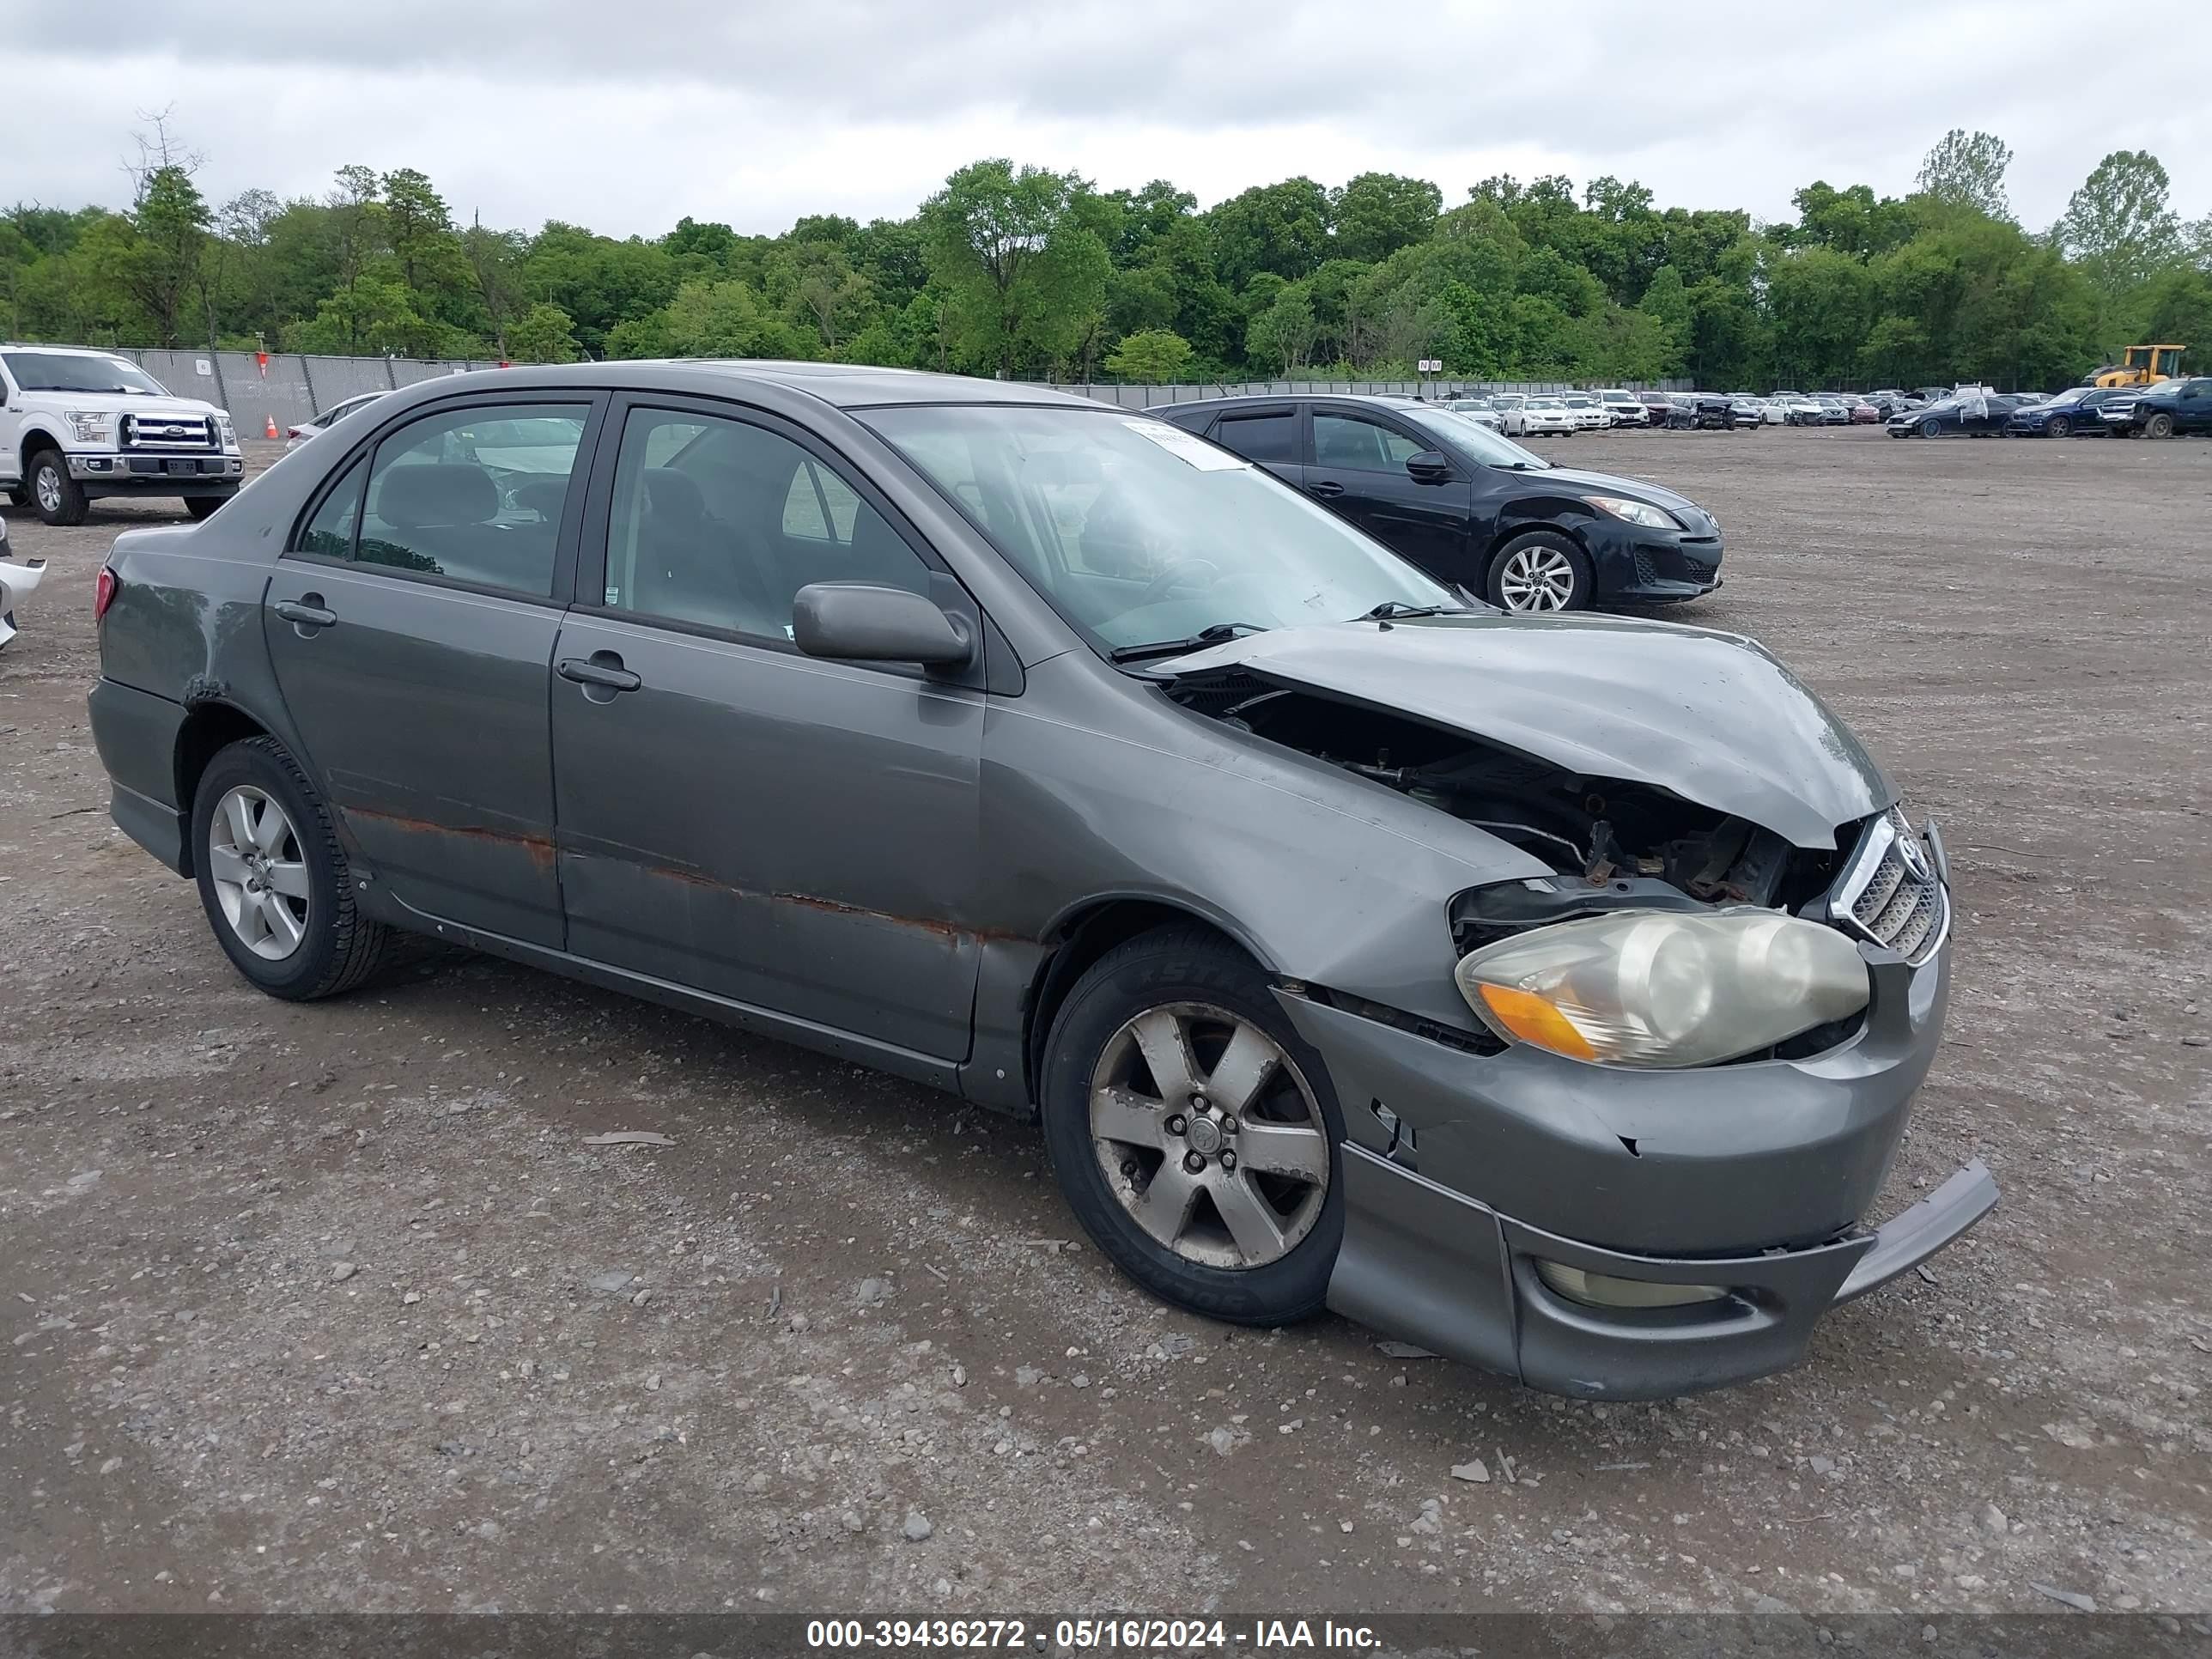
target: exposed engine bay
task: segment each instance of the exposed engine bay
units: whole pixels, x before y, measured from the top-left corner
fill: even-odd
[[[1231,672],[1184,677],[1170,692],[1183,706],[1329,762],[1498,836],[1544,861],[1564,878],[1552,896],[1529,895],[1523,883],[1486,903],[1478,893],[1454,920],[1463,949],[1482,939],[1597,908],[1752,905],[1796,909],[1826,892],[1838,873],[1839,854],[1797,847],[1769,829],[1692,802],[1649,784],[1590,777],[1423,720],[1265,682],[1251,674]]]

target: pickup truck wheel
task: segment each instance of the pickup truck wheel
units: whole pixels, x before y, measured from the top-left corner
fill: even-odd
[[[70,477],[66,464],[58,452],[46,449],[32,456],[28,484],[33,510],[44,524],[58,526],[74,526],[84,522],[89,501],[78,483]]]
[[[2173,435],[2174,423],[2172,416],[2161,412],[2152,415],[2144,426],[2145,434],[2153,439],[2166,439]]]
[[[184,504],[188,516],[195,522],[204,520],[214,514],[230,497],[225,496],[200,496],[185,498]]]
[[[295,1001],[317,1000],[354,989],[381,966],[391,930],[357,913],[354,880],[328,811],[297,762],[271,737],[235,742],[219,751],[203,773],[193,795],[191,845],[197,886],[218,943],[243,976],[270,995]]]

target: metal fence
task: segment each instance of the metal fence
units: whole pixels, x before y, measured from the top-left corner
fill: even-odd
[[[391,390],[462,372],[497,368],[495,362],[267,354],[149,349],[124,350],[178,396],[200,398],[229,411],[242,436],[264,436],[272,424],[279,434],[342,401],[368,391]],[[1073,383],[1057,388],[1120,407],[1138,409],[1231,395],[1338,392],[1435,397],[1496,392],[1556,392],[1574,389],[1565,382],[1503,382],[1438,376],[1422,381],[1308,380],[1159,385]],[[1658,391],[1687,390],[1688,381],[1661,381]]]

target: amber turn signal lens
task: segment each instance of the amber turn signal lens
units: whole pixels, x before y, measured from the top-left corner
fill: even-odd
[[[1596,1058],[1593,1047],[1572,1022],[1551,1002],[1532,993],[1489,983],[1481,983],[1479,993],[1496,1020],[1518,1039],[1578,1060],[1589,1060]]]

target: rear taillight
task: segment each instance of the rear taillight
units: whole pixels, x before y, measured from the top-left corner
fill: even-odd
[[[119,580],[111,568],[104,566],[99,571],[96,580],[94,610],[95,623],[103,619],[119,588]]]

